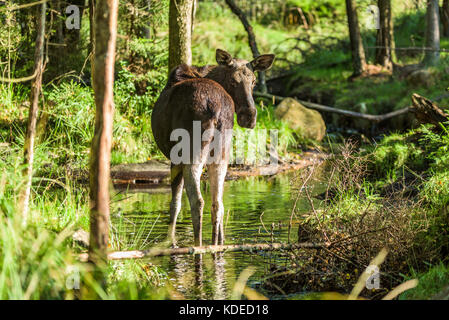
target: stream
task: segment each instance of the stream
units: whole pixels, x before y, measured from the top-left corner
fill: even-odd
[[[225,214],[224,218],[225,244],[236,244],[288,242],[288,227],[293,206],[297,196],[296,171],[269,177],[251,177],[225,182],[224,199]],[[232,299],[236,281],[246,268],[252,267],[254,272],[247,282],[248,286],[257,289],[263,277],[268,274],[269,263],[286,264],[275,252],[259,252],[251,254],[247,252],[230,252],[223,254],[206,254],[194,257],[190,255],[152,258],[151,262],[165,270],[174,289],[186,299]],[[171,196],[168,186],[155,189],[123,189],[112,199],[113,203],[112,223],[115,240],[119,242],[121,250],[145,249],[160,244],[166,240],[169,218],[168,212]],[[182,209],[178,217],[176,231],[179,248],[193,246],[193,230],[187,196],[184,191],[182,202]],[[202,192],[205,203],[205,209],[203,217],[203,246],[211,243],[211,231],[210,211],[211,203],[208,182],[202,181]],[[290,241],[295,242],[297,238],[297,222],[302,212],[308,212],[310,208],[308,200],[300,196],[296,205],[296,215],[293,219],[293,226],[291,230]],[[324,186],[315,182],[312,193],[316,194],[324,190]]]

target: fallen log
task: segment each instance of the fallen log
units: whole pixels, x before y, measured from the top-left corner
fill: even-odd
[[[118,251],[108,253],[108,260],[136,259],[149,258],[155,257],[177,255],[192,255],[208,253],[230,252],[245,251],[249,252],[258,251],[288,250],[293,249],[320,249],[330,247],[331,243],[299,243],[293,244],[274,243],[270,244],[253,244],[231,245],[215,245],[195,247],[171,248],[153,248],[148,250]],[[79,255],[80,261],[86,262],[88,258],[88,253],[83,253]]]
[[[440,109],[438,105],[430,100],[415,93],[412,96],[413,106],[410,111],[414,113],[417,120],[421,123],[429,123],[435,125],[437,130],[441,129],[440,128],[439,124],[445,122],[449,120],[449,114]]]
[[[386,114],[380,115],[373,115],[350,111],[322,105],[297,99],[296,100],[307,107],[318,111],[334,113],[350,117],[368,120],[374,122],[380,122],[410,112],[410,107],[403,108]],[[276,100],[281,101],[286,98],[279,96],[273,95],[266,93],[257,92],[253,92],[253,96],[265,98],[272,99],[274,103]]]

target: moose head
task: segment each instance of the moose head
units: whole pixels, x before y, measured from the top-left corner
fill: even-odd
[[[261,55],[249,62],[245,60],[234,58],[227,52],[218,48],[216,51],[216,60],[219,66],[212,71],[214,75],[213,79],[222,85],[234,101],[238,124],[242,127],[254,129],[256,122],[257,112],[252,94],[256,81],[255,71],[264,71],[268,69],[272,66],[275,56],[272,54],[267,54]]]

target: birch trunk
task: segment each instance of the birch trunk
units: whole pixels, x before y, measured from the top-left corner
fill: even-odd
[[[39,100],[42,84],[42,76],[44,68],[44,47],[45,25],[47,3],[45,2],[41,4],[41,9],[37,16],[37,24],[38,28],[35,49],[35,54],[34,69],[35,77],[32,84],[30,99],[31,101],[27,125],[26,137],[24,144],[24,161],[25,169],[23,170],[23,174],[26,180],[24,188],[21,190],[19,198],[19,208],[22,214],[23,223],[26,224],[28,217],[32,178],[34,154],[34,148],[36,133],[36,127],[38,112]]]
[[[107,256],[109,225],[109,203],[110,157],[112,136],[114,105],[113,96],[114,72],[115,54],[117,30],[118,0],[98,0],[95,7],[94,30],[95,47],[92,63],[92,80],[95,97],[96,110],[95,123],[95,133],[91,144],[90,165],[90,224],[89,261],[94,267],[94,279],[104,286],[106,281],[103,272],[107,262]]]

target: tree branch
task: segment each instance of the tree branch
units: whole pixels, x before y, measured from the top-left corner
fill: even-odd
[[[108,260],[134,259],[138,259],[172,255],[192,255],[208,253],[228,252],[247,251],[271,251],[275,250],[304,249],[319,249],[330,246],[330,243],[301,243],[293,244],[273,243],[271,244],[254,244],[232,245],[217,245],[193,247],[175,248],[166,248],[168,249],[155,248],[147,250],[123,251],[110,252],[108,255]],[[79,255],[79,258],[82,262],[87,260],[88,255],[84,253]]]
[[[408,107],[385,114],[381,115],[373,115],[360,113],[336,108],[296,99],[299,102],[308,108],[323,112],[327,112],[339,114],[345,116],[354,118],[358,118],[368,120],[374,122],[380,122],[410,112],[410,107]],[[281,101],[285,99],[285,97],[277,96],[266,93],[257,92],[253,92],[253,95],[264,98],[271,99],[275,102],[275,100]]]

